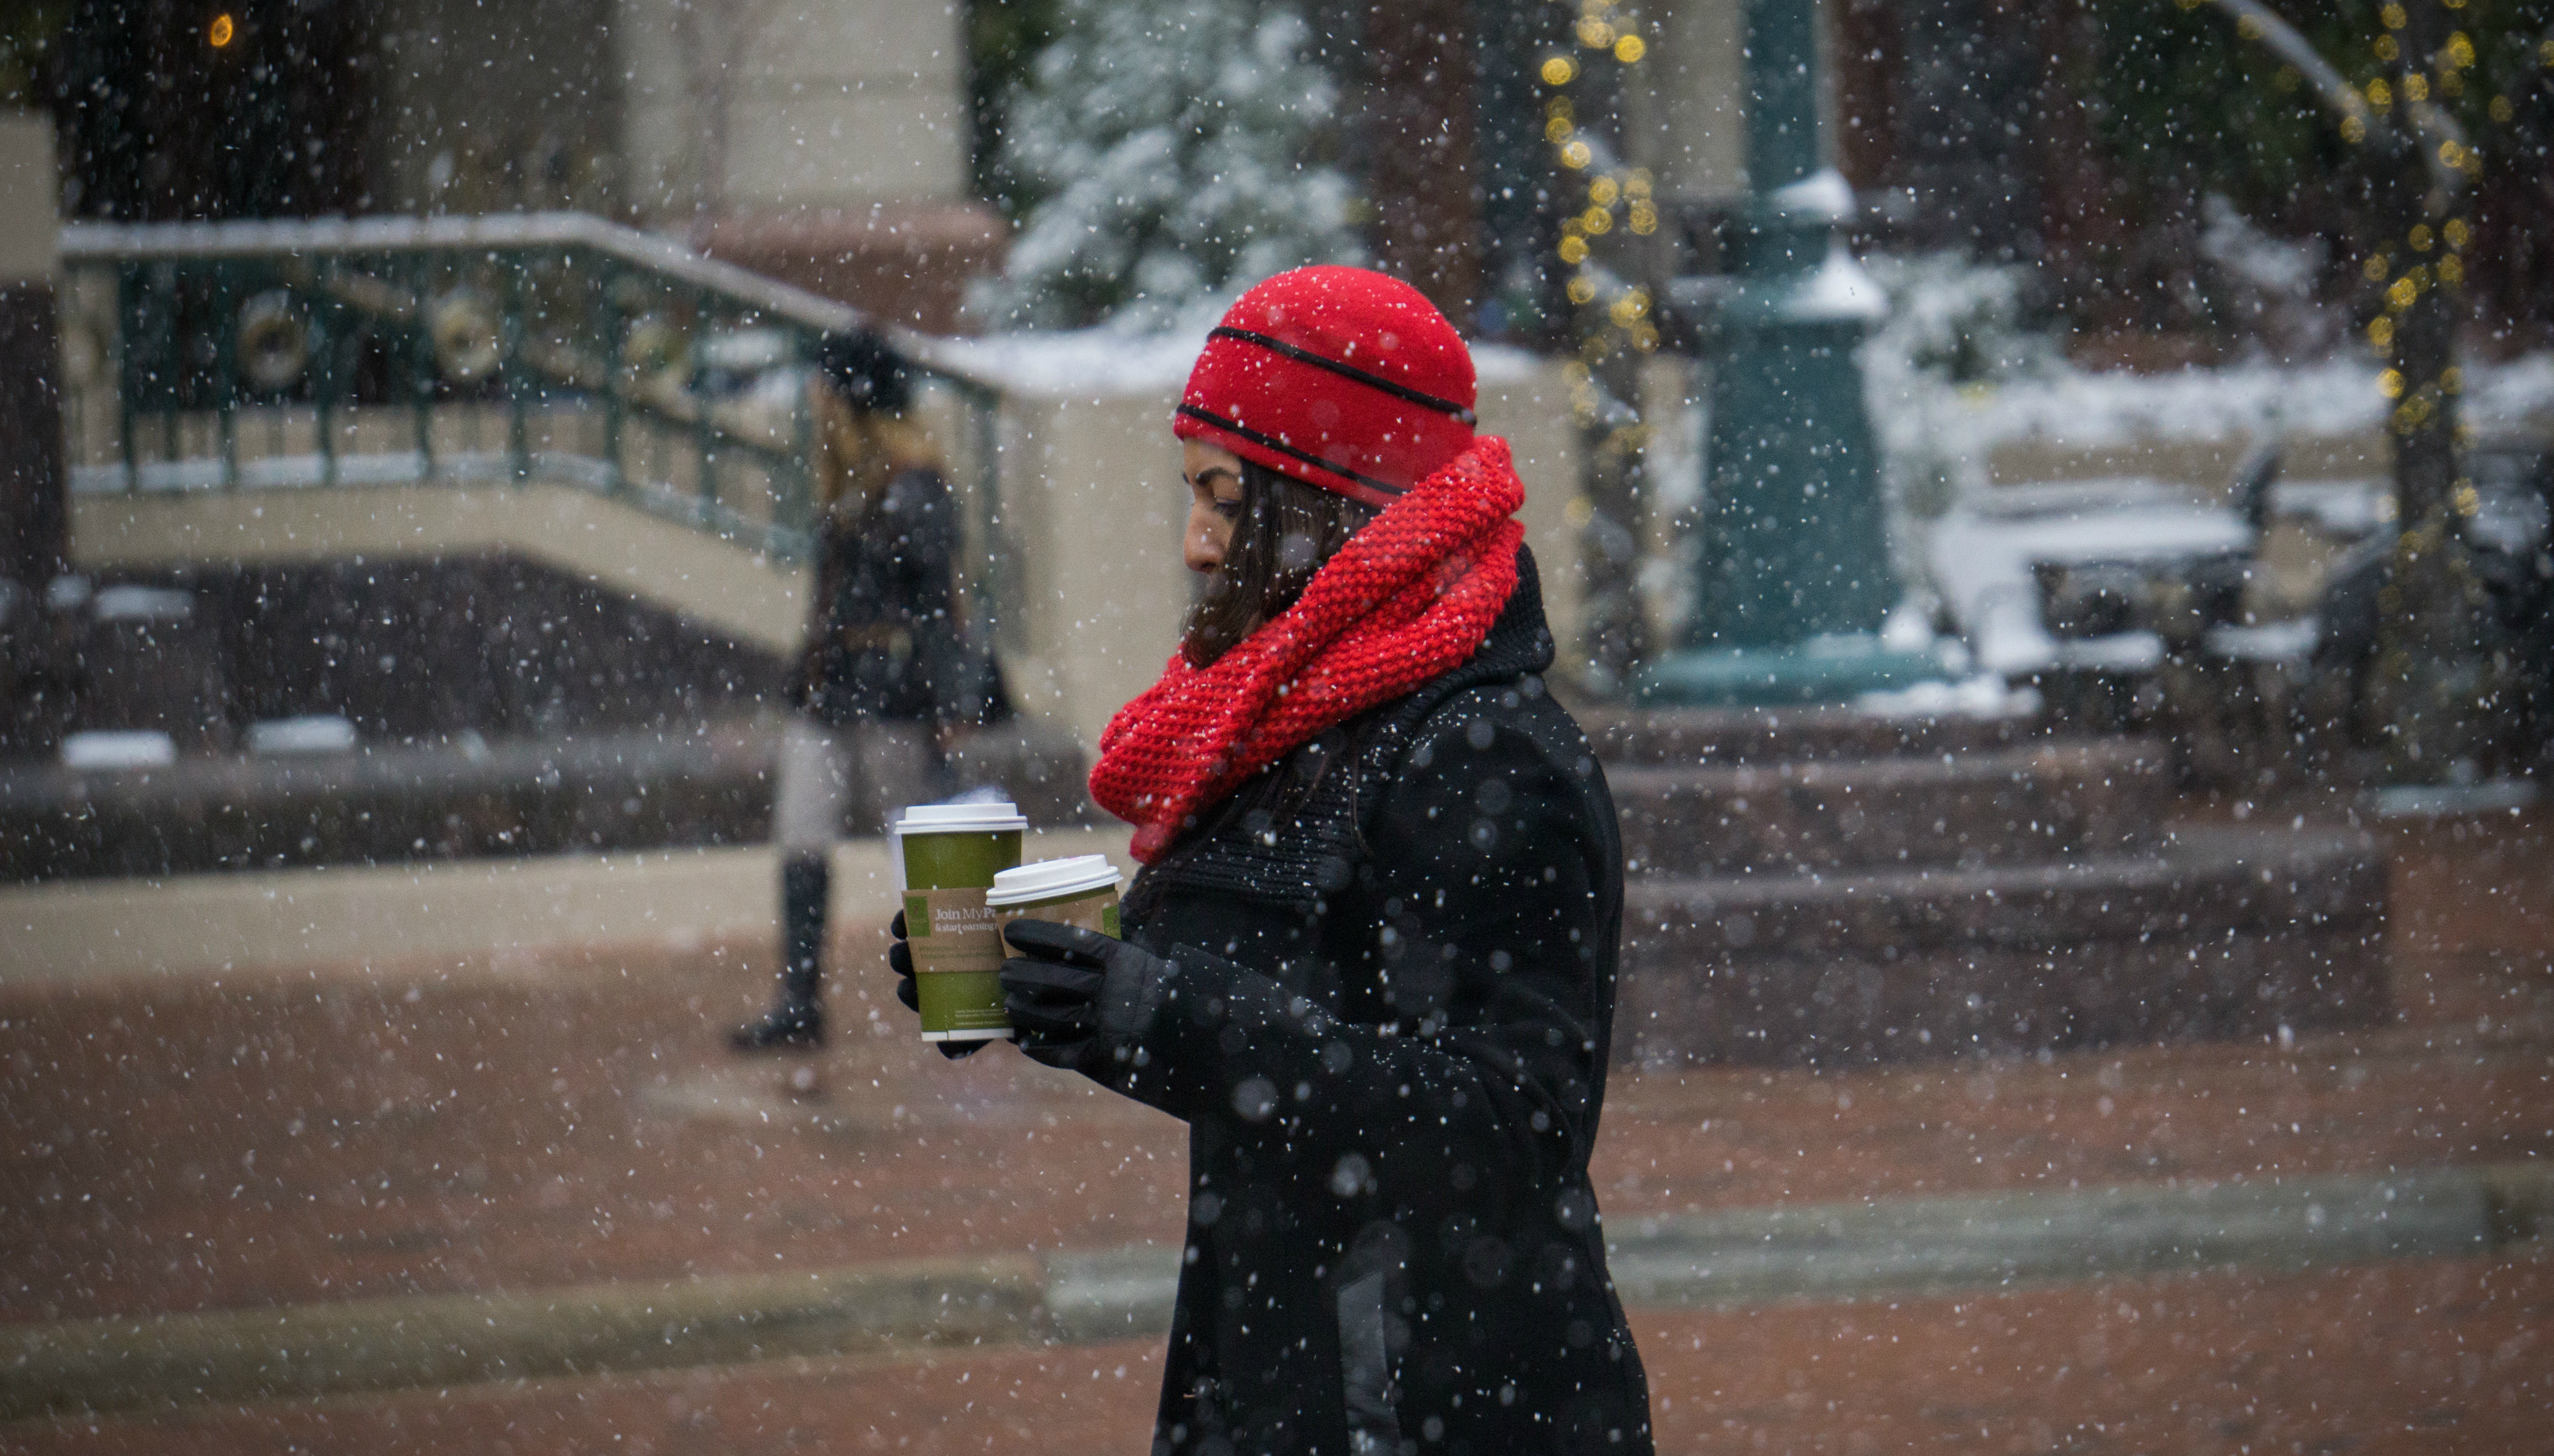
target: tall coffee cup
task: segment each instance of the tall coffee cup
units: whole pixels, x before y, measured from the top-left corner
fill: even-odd
[[[924,1040],[932,1041],[1009,1039],[998,973],[1005,953],[986,897],[1000,872],[1019,864],[1026,822],[1011,803],[914,805],[891,827]]]

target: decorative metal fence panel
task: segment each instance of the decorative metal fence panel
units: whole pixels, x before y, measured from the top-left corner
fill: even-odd
[[[823,336],[863,321],[850,307],[690,253],[673,242],[578,213],[531,213],[482,217],[136,225],[76,224],[64,228],[66,415],[76,491],[144,492],[536,480],[578,486],[789,561],[805,560],[815,538],[808,385]],[[934,361],[933,341],[889,330],[924,379],[922,411],[951,458],[975,545],[969,595],[989,610],[999,491],[995,392]]]

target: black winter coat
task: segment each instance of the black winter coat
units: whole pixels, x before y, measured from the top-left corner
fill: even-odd
[[[967,640],[955,579],[960,536],[956,503],[946,481],[935,469],[915,468],[899,472],[858,519],[827,519],[820,532],[816,576],[805,649],[792,693],[792,705],[837,728],[871,719],[970,725],[1002,715],[1000,690],[988,659]]]
[[[1623,890],[1614,805],[1588,742],[1540,678],[1554,657],[1531,556],[1522,556],[1520,587],[1475,658],[1414,694],[1310,742],[1210,813],[1128,890],[1128,937],[1175,963],[1168,990],[1111,1085],[1190,1124],[1191,1217],[1154,1447],[1157,1454],[1649,1452],[1646,1381],[1609,1280],[1588,1166],[1604,1090]]]

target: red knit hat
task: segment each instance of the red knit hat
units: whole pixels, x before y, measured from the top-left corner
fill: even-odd
[[[1193,371],[1173,424],[1176,437],[1211,441],[1270,469],[1374,505],[1384,505],[1451,461],[1472,443],[1477,384],[1471,356],[1453,326],[1422,294],[1405,282],[1364,269],[1317,265],[1277,275],[1243,294],[1213,332]]]

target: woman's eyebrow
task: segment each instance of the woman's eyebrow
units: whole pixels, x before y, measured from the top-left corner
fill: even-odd
[[[1208,485],[1219,476],[1231,480],[1238,484],[1240,479],[1236,471],[1222,467],[1211,467],[1192,476],[1183,476],[1184,481],[1192,486]]]

